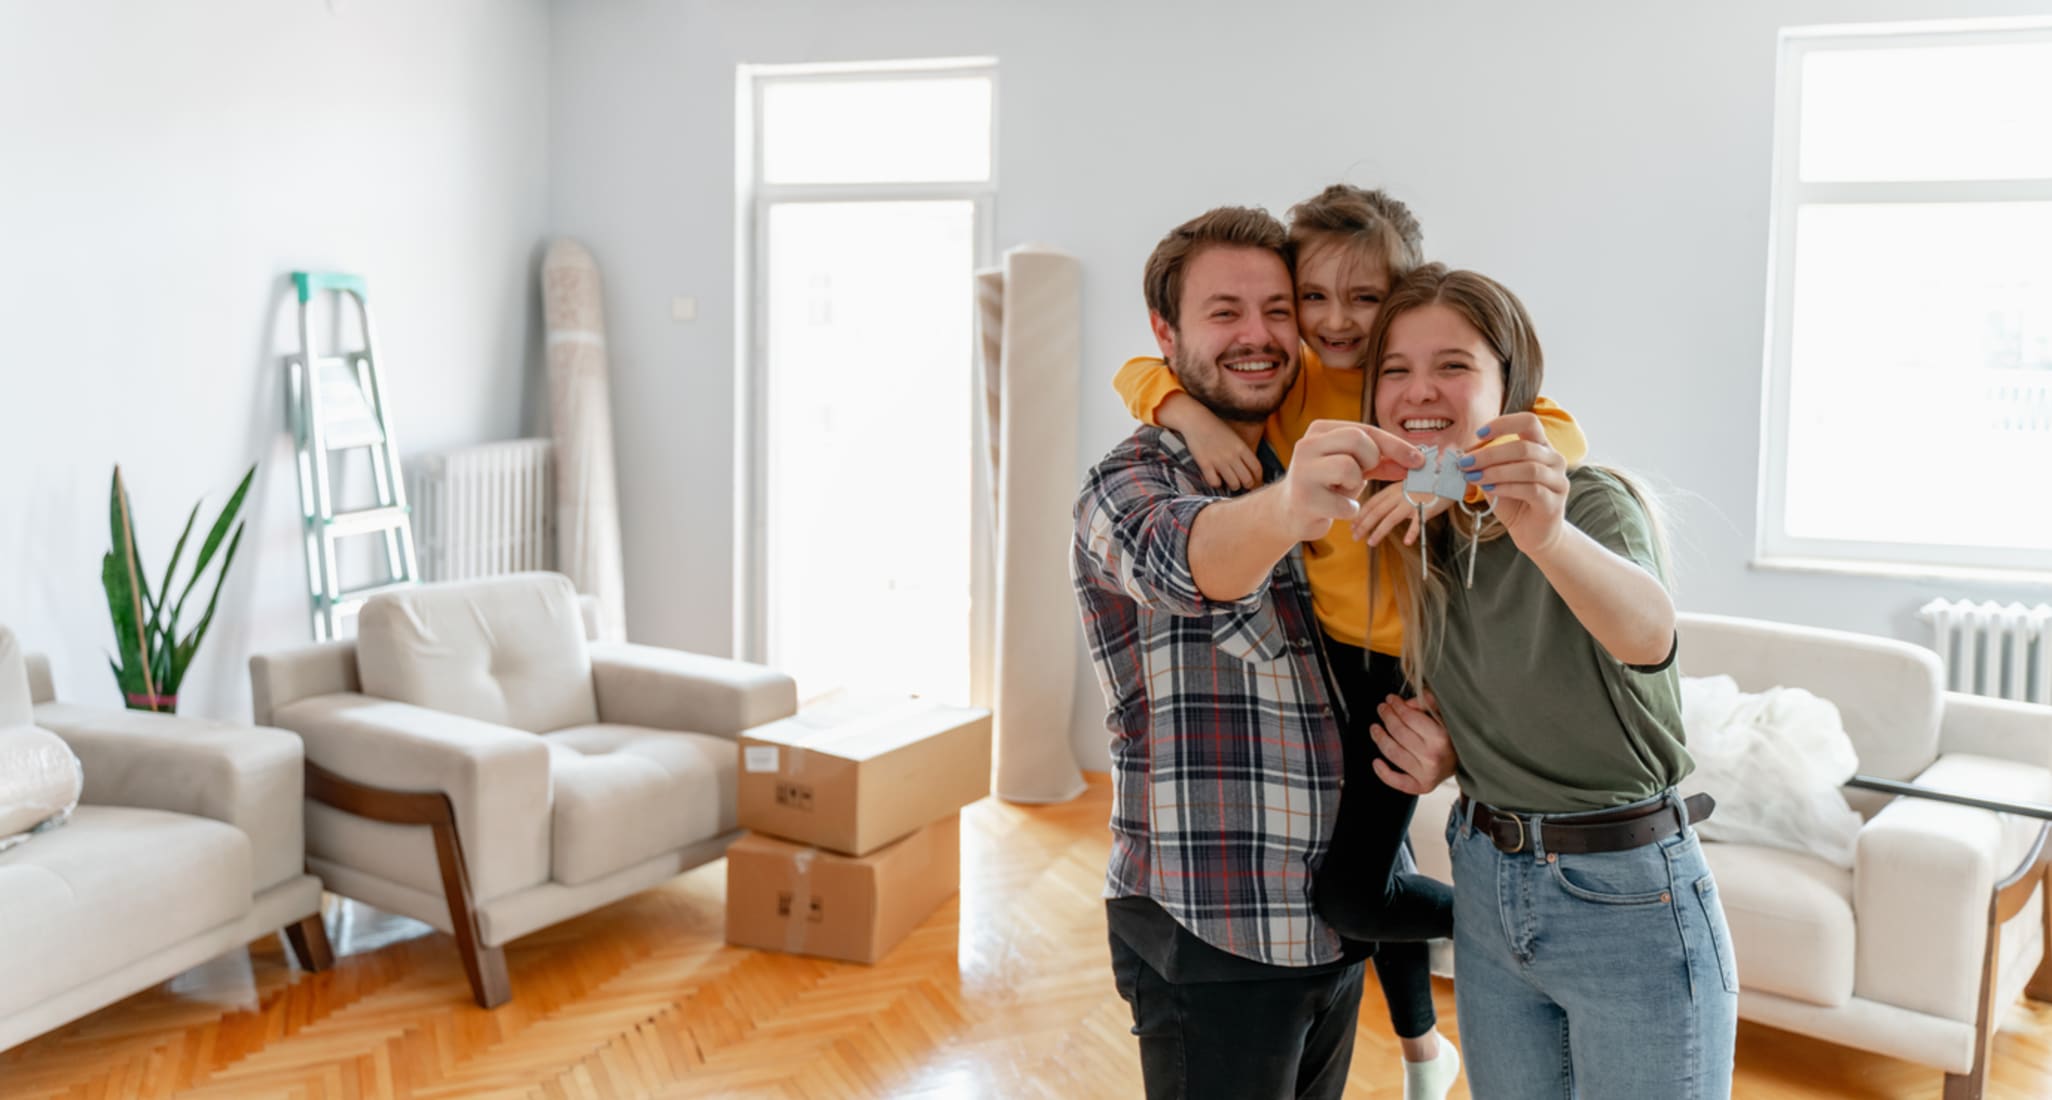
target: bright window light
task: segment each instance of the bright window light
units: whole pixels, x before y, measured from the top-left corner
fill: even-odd
[[[1868,567],[2052,573],[2052,515],[2040,486],[2052,469],[2052,26],[1958,27],[1787,33],[1783,36],[1773,223],[1767,413],[1763,444],[1760,550],[1767,561],[1805,560]]]
[[[1801,178],[1805,181],[1895,181],[1992,180],[2052,177],[2052,41],[2017,44],[1829,51],[1810,53],[1802,67]]]
[[[805,700],[840,691],[916,694],[954,703],[969,703],[979,652],[971,623],[978,534],[973,503],[974,271],[990,259],[995,192],[993,138],[994,67],[982,62],[901,63],[864,69],[749,69],[742,71],[744,200],[748,226],[743,377],[745,542],[744,652],[793,674]]]
[[[966,201],[785,204],[771,209],[768,228],[769,591],[771,662],[793,675],[808,695],[841,688],[909,692],[965,703],[968,678],[970,370],[975,207]]]
[[[815,79],[765,84],[762,90],[762,181],[774,184],[824,183],[959,182],[986,180],[991,176],[991,80],[987,77],[844,80]]]

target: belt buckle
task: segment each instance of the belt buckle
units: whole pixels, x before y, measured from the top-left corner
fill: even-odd
[[[1507,854],[1515,854],[1525,850],[1529,841],[1529,836],[1521,816],[1511,813],[1510,818],[1518,826],[1518,841],[1512,848],[1505,850]]]

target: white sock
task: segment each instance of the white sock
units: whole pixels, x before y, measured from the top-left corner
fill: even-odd
[[[1405,1100],[1445,1100],[1460,1073],[1460,1057],[1452,1041],[1440,1036],[1438,1055],[1431,1060],[1420,1062],[1405,1061]]]

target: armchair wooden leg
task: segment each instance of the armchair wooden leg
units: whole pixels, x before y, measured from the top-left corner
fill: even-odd
[[[2000,954],[2000,911],[2003,893],[1998,888],[1991,900],[1978,1003],[1975,1039],[1975,1055],[1971,1069],[1965,1074],[1947,1073],[1943,1094],[1944,1100],[1982,1100],[1987,1074],[1995,1023],[1994,1002],[1997,964]]]
[[[1967,1074],[1946,1074],[1944,1100],[1981,1100],[1985,1089],[1992,1044],[2000,1020],[1996,998],[2002,927],[2026,908],[2035,893],[2043,899],[2047,936],[2044,950],[2052,956],[2052,863],[2048,863],[2048,834],[2052,834],[2052,826],[2040,828],[2035,843],[2016,871],[1995,885],[1989,905],[1976,1027],[1974,1064]],[[2027,988],[2033,994],[2047,982],[2048,966],[2042,963]]]
[[[476,948],[465,950],[459,948],[476,1004],[490,1010],[511,1000],[510,982],[502,948]]]
[[[2026,996],[2042,1002],[2052,1002],[2052,865],[2048,865],[2040,891],[2041,907],[2041,916],[2043,927],[2042,957],[2039,966],[2026,986]]]
[[[429,826],[433,837],[449,916],[459,955],[475,999],[482,1008],[495,1008],[511,999],[510,983],[502,948],[484,946],[476,926],[475,907],[453,806],[446,793],[439,791],[398,791],[364,785],[342,778],[310,762],[306,763],[306,797],[351,814],[382,822]]]
[[[313,972],[326,971],[334,965],[334,958],[322,916],[318,912],[288,926],[283,930],[295,958],[303,969]]]
[[[494,1008],[511,999],[510,981],[501,948],[484,946],[477,932],[470,886],[452,811],[448,820],[431,824],[445,893],[458,950],[476,1002],[483,1008]]]

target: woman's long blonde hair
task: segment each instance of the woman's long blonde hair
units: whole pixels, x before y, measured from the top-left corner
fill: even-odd
[[[1457,313],[1480,334],[1499,363],[1504,397],[1499,413],[1530,412],[1539,398],[1544,374],[1543,352],[1527,308],[1509,288],[1479,273],[1429,263],[1414,270],[1390,293],[1367,337],[1363,363],[1367,371],[1361,421],[1375,425],[1376,396],[1391,326],[1402,315],[1430,305],[1441,305]],[[1505,537],[1505,529],[1492,511],[1477,519],[1455,506],[1430,523],[1414,545],[1406,546],[1400,538],[1387,537],[1372,550],[1369,571],[1369,610],[1375,612],[1374,585],[1391,584],[1404,629],[1402,666],[1407,679],[1422,691],[1443,637],[1450,572],[1444,568],[1454,548]],[[1661,541],[1657,502],[1633,481],[1617,470],[1607,470],[1641,503],[1659,545]],[[1370,485],[1371,495],[1385,483]],[[1665,562],[1664,545],[1656,546]],[[1428,553],[1428,542],[1439,549]]]

